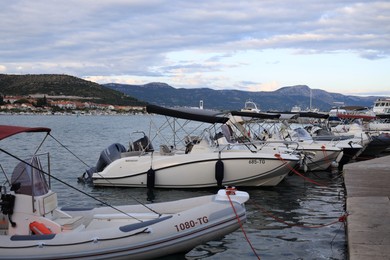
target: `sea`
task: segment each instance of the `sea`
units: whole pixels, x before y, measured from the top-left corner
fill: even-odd
[[[251,199],[246,203],[247,219],[242,228],[218,240],[212,241],[198,246],[188,253],[164,258],[165,259],[262,259],[266,260],[293,259],[347,259],[347,247],[344,222],[342,217],[345,213],[345,191],[341,172],[305,172],[305,179],[296,174],[286,177],[279,185],[272,187],[239,188],[249,193]],[[47,127],[53,130],[38,151],[50,151],[50,173],[61,181],[51,180],[51,188],[58,193],[59,206],[74,207],[92,207],[101,206],[105,203],[115,205],[161,202],[212,194],[216,192],[218,188],[200,189],[155,189],[153,202],[148,197],[146,188],[95,187],[78,181],[79,177],[90,167],[95,165],[102,150],[114,143],[120,143],[126,146],[136,138],[140,131],[148,133],[152,125],[162,124],[165,120],[162,116],[138,115],[16,115],[2,114],[0,118],[0,125],[13,125],[35,127]],[[23,159],[32,154],[44,138],[45,133],[30,133],[16,135],[0,141],[0,148],[19,156]],[[6,175],[10,176],[17,161],[0,152],[1,173],[0,180],[3,185],[6,181]]]

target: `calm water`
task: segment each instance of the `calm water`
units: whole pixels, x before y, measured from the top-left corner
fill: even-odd
[[[244,226],[244,230],[260,258],[267,259],[346,259],[346,246],[344,224],[340,222],[322,228],[309,228],[300,226],[315,226],[335,222],[344,212],[344,189],[340,177],[323,172],[307,175],[314,180],[327,185],[317,186],[296,175],[287,177],[279,186],[271,188],[252,188],[247,190],[251,197],[250,201],[246,204],[248,219]],[[0,115],[0,124],[31,126],[44,126],[52,129],[52,134],[61,144],[49,137],[46,141],[42,151],[51,151],[52,174],[80,190],[113,205],[128,204],[136,204],[135,200],[147,203],[146,189],[138,188],[95,188],[77,183],[77,178],[88,168],[95,165],[101,151],[111,144],[117,142],[127,145],[133,135],[131,133],[138,130],[148,132],[150,125],[150,117],[141,115],[127,116],[52,116]],[[190,252],[174,259],[256,259],[241,229],[221,239],[199,246]],[[21,134],[0,142],[1,148],[23,157],[29,155],[43,138],[45,134]],[[58,182],[53,180],[52,189],[59,192],[59,206],[95,206],[101,204],[85,195]],[[194,190],[161,190],[155,190],[155,202],[166,201],[215,193],[216,189]],[[16,162],[0,154],[0,161],[6,172],[10,174]],[[80,160],[65,150],[62,145],[73,152]],[[1,173],[0,181],[3,183],[5,179]],[[161,121],[161,118],[155,116],[154,120]],[[299,226],[290,226],[295,223]],[[286,225],[283,220],[291,225]]]

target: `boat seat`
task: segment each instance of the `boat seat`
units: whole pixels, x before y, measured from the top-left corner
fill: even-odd
[[[37,202],[40,215],[44,216],[45,215],[51,212],[57,208],[58,204],[57,198],[57,194],[53,192],[50,192],[42,196],[36,197],[35,198],[35,199]]]
[[[78,217],[68,218],[58,218],[54,220],[54,221],[60,225],[62,230],[64,231],[68,231],[73,230],[80,226],[82,224],[84,217],[82,216],[76,216]]]
[[[233,136],[233,131],[230,125],[223,124],[221,127],[222,132],[224,136],[229,143],[234,143]]]
[[[141,151],[129,151],[127,152],[122,152],[121,154],[121,158],[136,156],[138,156],[142,155],[143,152]]]
[[[160,154],[163,155],[173,155],[173,152],[172,151],[167,145],[163,144],[164,145],[160,145]]]

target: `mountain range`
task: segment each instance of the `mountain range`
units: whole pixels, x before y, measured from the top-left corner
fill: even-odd
[[[372,107],[374,101],[381,97],[375,96],[362,97],[335,93],[331,93],[318,89],[312,89],[305,85],[287,86],[274,91],[262,91],[254,92],[239,90],[215,90],[208,88],[187,89],[181,88],[175,88],[165,83],[150,83],[142,85],[135,85],[111,83],[107,84],[100,84],[72,76],[60,74],[38,74],[16,75],[0,74],[0,95],[31,95],[36,94],[59,95],[76,96],[85,98],[90,97],[95,103],[103,103],[117,105],[129,105],[142,106],[148,103],[163,106],[171,107],[178,106],[197,107],[202,99],[205,108],[209,109],[232,110],[238,110],[244,107],[245,102],[248,100],[255,102],[262,111],[290,111],[293,106],[299,106],[303,109],[309,108],[310,104],[312,108],[317,108],[323,111],[329,111],[335,102],[341,102],[348,106],[357,106]]]
[[[341,102],[348,106],[357,106],[372,107],[375,100],[380,97],[374,96],[363,97],[331,93],[318,89],[312,89],[305,85],[283,87],[275,91],[263,91],[255,92],[236,90],[215,90],[207,88],[189,89],[181,88],[177,89],[164,83],[150,83],[143,85],[132,85],[111,83],[103,85],[109,88],[116,90],[141,100],[154,104],[164,106],[190,106],[195,107],[199,105],[200,100],[202,100],[205,108],[227,110],[238,110],[244,107],[245,102],[248,100],[255,102],[262,111],[290,111],[293,106],[298,106],[302,109],[306,109],[310,107],[310,102],[312,108],[317,108],[322,111],[328,111],[335,105],[334,102]]]

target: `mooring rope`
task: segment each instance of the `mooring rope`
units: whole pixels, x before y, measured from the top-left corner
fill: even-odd
[[[91,167],[86,163],[74,153],[63,144],[59,141],[52,135],[49,132],[48,135],[50,135],[51,139],[52,138],[60,145],[70,153],[82,163],[86,166],[89,167]]]
[[[251,248],[256,257],[260,260],[260,256],[257,253],[249,239],[243,227],[243,225],[238,215],[236,210],[230,197],[230,194],[235,194],[234,191],[226,190],[226,194],[229,200],[231,206],[233,210],[236,217],[238,223],[244,235],[246,240]]]
[[[65,149],[81,162],[86,166],[89,167],[91,167],[86,163],[74,153],[58,140],[52,135],[51,134],[47,134],[52,138],[61,146]],[[130,195],[127,195],[130,197],[135,201],[143,206],[152,212],[161,216],[162,214],[149,207],[145,204],[140,201],[134,197]],[[108,179],[98,173],[95,174],[97,174],[114,187],[118,187],[118,185],[116,185],[113,183]],[[88,196],[92,197],[90,198],[97,199],[91,195]],[[97,200],[100,202],[102,201]],[[81,176],[79,179],[80,180]]]
[[[326,161],[330,166],[331,163],[329,159],[327,154],[325,145],[322,145],[321,148],[323,152],[325,162]]]
[[[280,154],[275,154],[274,156],[278,159],[282,161],[286,167],[287,167],[294,173],[306,180],[310,182],[319,186],[328,186],[325,184],[323,184],[315,181],[307,177],[300,173],[295,169],[288,164],[281,156]]]
[[[52,175],[43,170],[20,158],[0,148],[0,152],[1,151],[19,161],[37,170],[63,184],[87,196],[121,213],[134,219],[138,221],[143,222],[143,221],[125,212],[110,204],[91,195],[86,192],[83,191]]]

